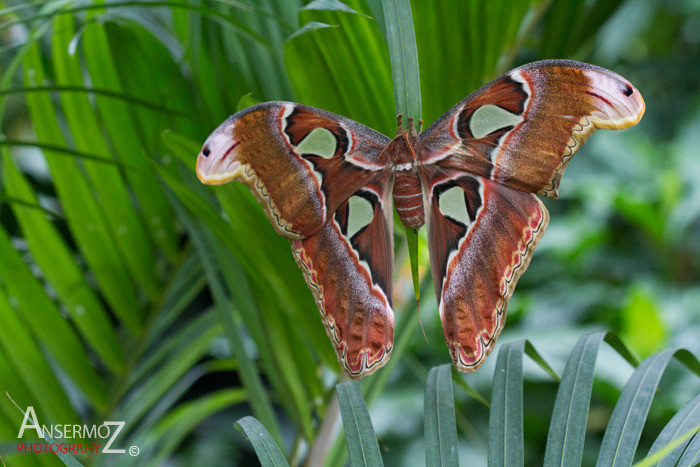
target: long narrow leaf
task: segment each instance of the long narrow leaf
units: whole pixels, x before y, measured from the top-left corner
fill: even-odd
[[[125,102],[109,98],[102,94],[96,94],[96,104],[120,161],[135,168],[124,173],[134,193],[145,225],[150,234],[152,242],[160,246],[171,259],[176,256],[177,244],[173,214],[155,173],[142,150],[141,138],[129,107]],[[92,22],[83,28],[83,42],[85,50],[85,60],[93,85],[122,93],[122,85],[113,59],[104,25],[98,22]]]
[[[670,421],[665,426],[651,447],[647,456],[652,456],[673,441],[700,424],[700,394],[699,394],[678,411]],[[671,466],[676,465],[690,439],[686,439],[686,441],[678,446],[671,452],[666,454],[666,456],[654,465],[663,466]]]
[[[420,79],[417,48],[410,0],[382,0],[382,7],[386,30],[385,35],[391,61],[392,75],[396,114],[401,115],[408,121],[413,118],[417,124],[422,118]],[[418,302],[420,296],[418,269],[418,232],[406,226],[405,230],[407,238],[415,297]]]
[[[689,464],[685,463],[690,459],[697,458],[700,454],[700,446],[695,436],[700,430],[700,424],[684,433],[677,436],[669,443],[665,446],[661,448],[653,454],[634,464],[634,467],[649,467],[658,465],[663,461],[666,465],[679,466],[691,465],[696,467],[698,463],[694,462]],[[683,453],[681,460],[670,462],[664,462],[667,455],[671,454],[680,447],[685,447],[689,446]]]
[[[5,292],[0,288],[0,341],[0,349],[31,392],[31,405],[36,407],[37,417],[44,420],[64,424],[76,423],[78,418],[69,401],[63,389],[26,328],[13,311]]]
[[[153,460],[153,465],[162,465],[178,446],[181,441],[203,421],[226,408],[245,401],[247,395],[242,388],[221,390],[182,404],[173,409],[163,417],[154,429],[150,430],[150,436],[141,448],[152,446],[157,439],[158,445],[157,455]]]
[[[39,341],[58,362],[71,379],[75,381],[93,405],[100,409],[106,408],[107,404],[106,392],[94,368],[88,364],[88,355],[74,330],[63,317],[58,309],[45,292],[42,285],[34,276],[12,245],[6,232],[0,226],[0,275],[7,288],[8,293],[12,295],[23,318]]]
[[[426,387],[424,407],[425,443],[426,455],[426,466],[458,466],[459,462],[457,446],[457,435],[451,369],[452,365],[446,364],[431,369],[428,375]]]
[[[353,466],[379,466],[383,464],[377,441],[368,410],[355,382],[349,381],[336,386],[341,414],[346,437],[350,461]]]
[[[248,416],[240,419],[235,423],[236,428],[249,439],[255,450],[262,467],[274,467],[289,466],[279,448],[269,433],[259,421],[252,417]]]
[[[241,377],[250,397],[250,401],[257,416],[261,418],[272,432],[274,439],[281,439],[279,428],[270,403],[254,364],[246,352],[238,323],[234,319],[234,310],[215,267],[215,258],[211,250],[211,246],[204,234],[206,228],[202,222],[197,224],[189,220],[188,216],[184,209],[174,202],[175,209],[191,236],[204,266],[204,270],[216,304],[218,315],[235,355],[241,366]]]
[[[499,466],[523,465],[523,383],[522,372],[524,349],[524,340],[504,344],[499,351],[494,377],[489,420],[489,465]]]
[[[119,373],[123,371],[125,365],[123,351],[117,338],[116,333],[109,320],[109,315],[96,294],[86,281],[82,272],[76,262],[74,256],[56,228],[41,211],[13,203],[13,211],[21,227],[23,236],[27,241],[32,257],[56,292],[83,338],[88,342],[91,348],[113,372]],[[5,188],[24,201],[35,204],[39,202],[26,177],[18,170],[7,152],[3,150],[2,171],[2,178]]]
[[[597,464],[599,466],[611,465],[616,466],[630,465],[633,461],[635,452],[658,384],[669,362],[674,356],[680,361],[697,373],[700,372],[700,365],[694,357],[686,351],[669,349],[650,356],[641,363],[625,386],[612,414],[602,442]]]
[[[700,437],[696,433],[694,437],[687,447],[681,458],[678,463],[678,467],[696,467],[700,461]]]
[[[584,336],[578,341],[566,365],[558,391],[550,424],[545,455],[545,463],[552,466],[579,465],[582,461],[586,426],[593,383],[594,370],[600,344],[605,336],[606,332],[599,332]]]
[[[386,28],[386,38],[391,60],[392,76],[394,92],[396,114],[402,114],[406,119],[412,117],[417,121],[422,118],[422,113],[420,87],[420,80],[416,39],[413,24],[413,19],[409,0],[382,0],[383,11]]]
[[[139,328],[139,308],[134,287],[123,259],[120,255],[101,211],[96,202],[92,190],[75,160],[61,157],[46,157],[52,175],[55,187],[68,220],[68,225],[83,256],[98,282],[102,292],[116,314],[133,332]],[[27,94],[26,98],[30,114],[38,139],[62,147],[66,145],[54,108],[49,96],[42,94]],[[31,86],[46,79],[42,58],[37,45],[31,45],[24,62],[26,84]]]
[[[98,197],[100,205],[108,215],[104,216],[107,222],[131,274],[138,281],[138,285],[153,298],[157,297],[159,282],[155,269],[154,253],[143,224],[132,203],[122,175],[116,168],[86,160],[84,164],[85,170]],[[107,159],[111,159],[112,155],[102,133],[93,108],[86,95],[74,94],[61,94],[61,102],[64,115],[78,150],[97,154]],[[70,43],[73,38],[73,19],[66,15],[59,15],[54,20],[54,32],[52,40],[53,64],[58,84],[62,85],[79,86],[83,84],[83,71],[78,57],[69,53]]]
[[[352,13],[320,11],[303,11],[300,15],[303,21],[321,23],[337,27],[324,28],[293,36],[285,44],[285,65],[297,99],[301,102],[341,114],[387,134],[395,132],[395,116],[392,110],[391,68],[382,37],[375,22],[364,16]],[[350,0],[347,4],[357,11],[365,11],[366,7],[362,0]]]

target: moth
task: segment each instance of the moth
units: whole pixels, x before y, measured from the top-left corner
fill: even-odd
[[[548,225],[549,213],[536,195],[557,199],[561,176],[574,153],[596,129],[623,129],[638,123],[646,107],[638,90],[624,78],[604,68],[567,60],[546,60],[523,65],[481,87],[419,133],[412,123],[404,130],[399,119],[397,135],[393,140],[352,120],[317,108],[289,102],[265,102],[238,112],[222,123],[206,140],[195,164],[198,177],[205,184],[222,184],[235,179],[246,184],[262,206],[276,231],[290,240],[292,252],[314,297],[342,368],[354,380],[371,374],[387,362],[393,347],[394,317],[392,307],[393,239],[392,200],[402,224],[415,230],[427,223],[431,269],[444,334],[454,365],[463,373],[476,370],[492,350],[506,319],[506,304]]]

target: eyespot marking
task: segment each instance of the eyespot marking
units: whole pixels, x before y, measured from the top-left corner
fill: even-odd
[[[366,228],[372,221],[374,214],[374,208],[371,202],[366,197],[356,195],[351,197],[348,201],[347,237],[352,238],[359,232]]]
[[[474,138],[480,139],[500,129],[517,125],[522,121],[521,117],[496,105],[490,104],[486,104],[476,109],[471,115],[468,123],[470,132]]]
[[[317,155],[326,159],[333,157],[336,151],[337,145],[337,141],[335,135],[326,128],[318,127],[311,130],[295,148],[298,154],[310,154]]]
[[[464,190],[459,186],[453,186],[438,194],[438,205],[441,213],[446,217],[448,217],[466,226],[471,224],[466,202]]]

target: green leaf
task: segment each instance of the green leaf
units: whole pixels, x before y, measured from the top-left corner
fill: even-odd
[[[188,324],[181,333],[189,339],[175,342],[167,339],[163,344],[166,348],[175,349],[158,366],[152,367],[152,361],[148,359],[143,364],[150,370],[145,378],[138,380],[138,384],[134,385],[135,389],[128,394],[118,409],[114,413],[114,420],[124,420],[133,425],[146,415],[151,408],[201,359],[206,355],[214,340],[221,335],[222,330],[219,321],[214,313],[205,313]],[[174,346],[178,342],[187,342],[187,345]],[[159,352],[154,350],[154,359],[159,358]],[[135,372],[136,376],[140,376],[141,372],[139,368]],[[123,394],[117,394],[120,398]]]
[[[407,227],[405,229],[412,275],[412,279],[414,290],[414,296],[416,301],[418,302],[420,298],[420,286],[418,252],[418,231]]]
[[[217,391],[179,405],[167,413],[149,433],[143,444],[139,445],[141,452],[150,452],[150,446],[157,447],[157,453],[150,462],[154,465],[161,465],[167,462],[168,457],[172,455],[184,438],[206,419],[227,408],[246,401],[246,391],[241,388],[236,388]]]
[[[533,346],[530,341],[525,341],[525,353],[545,372],[552,377],[552,379],[558,382],[561,380],[554,370],[550,366]]]
[[[172,211],[154,171],[146,157],[143,150],[144,145],[129,105],[122,100],[117,100],[102,94],[96,94],[97,109],[120,161],[134,168],[124,172],[127,181],[137,200],[142,220],[150,236],[151,241],[162,249],[171,259],[175,258],[177,250],[176,230]],[[93,85],[123,93],[123,88],[112,55],[104,25],[99,22],[91,22],[82,29],[85,61]]]
[[[236,428],[250,441],[254,448],[260,462],[263,467],[277,467],[289,465],[276,443],[269,433],[259,421],[252,417],[247,416],[238,420],[235,424]]]
[[[41,423],[52,421],[56,423],[67,424],[77,423],[78,418],[57,378],[39,350],[34,340],[22,322],[16,315],[10,304],[9,299],[1,286],[0,289],[0,343],[0,349],[22,380],[31,391],[31,400],[30,405],[35,406],[37,415]]]
[[[74,159],[61,157],[50,157],[51,151],[45,151],[55,187],[66,215],[69,228],[83,257],[94,274],[102,292],[116,315],[134,332],[139,328],[140,313],[135,290],[123,259],[118,250],[104,218],[102,208],[98,206],[92,190]],[[48,95],[31,93],[25,96],[37,139],[65,148],[66,144],[57,119],[57,113]],[[37,45],[33,44],[28,50],[24,63],[26,84],[33,85],[46,79],[42,59]]]
[[[105,218],[116,243],[131,274],[150,297],[157,298],[159,282],[155,269],[154,253],[143,224],[132,203],[122,175],[117,168],[91,161],[85,160],[84,167],[102,208],[107,214]],[[113,157],[102,133],[93,108],[86,95],[74,94],[61,94],[61,102],[64,115],[77,149],[84,152],[94,153],[108,160]],[[73,18],[67,15],[58,15],[54,20],[54,28],[52,40],[53,64],[58,85],[83,86],[83,72],[78,56],[69,54],[70,44],[74,33]]]
[[[659,382],[670,360],[674,357],[696,373],[700,375],[700,364],[688,351],[668,349],[650,356],[641,363],[625,386],[612,414],[601,445],[597,466],[608,465],[619,466],[632,464],[639,439],[653,398]]]
[[[95,370],[89,363],[88,356],[78,336],[46,293],[42,285],[34,276],[12,245],[8,236],[2,227],[0,227],[0,274],[9,294],[17,303],[19,313],[37,338],[68,375],[73,380],[89,399],[92,405],[100,409],[105,409],[107,405],[106,391]]]
[[[73,255],[56,228],[41,211],[13,203],[12,209],[21,227],[22,233],[27,242],[34,261],[41,269],[44,276],[54,289],[81,335],[110,370],[116,373],[123,373],[125,365],[123,352],[107,312],[97,295],[87,283],[84,276]],[[36,205],[39,201],[26,178],[16,167],[7,151],[2,151],[2,180],[6,189],[24,201]]]
[[[288,39],[290,41],[297,37],[307,33],[321,29],[330,28],[337,28],[337,25],[332,25],[316,21],[309,21],[291,35]]]
[[[417,122],[421,120],[422,116],[420,79],[417,50],[410,0],[382,0],[382,6],[385,24],[385,38],[389,51],[391,65],[396,114],[403,116],[405,122],[412,118]],[[408,243],[409,255],[412,273],[415,298],[419,301],[418,245],[417,238],[418,234],[415,230],[405,227]]]
[[[303,23],[313,22],[339,26],[317,29],[291,38],[284,44],[284,59],[286,70],[298,101],[346,116],[386,134],[395,132],[395,115],[392,110],[390,73],[391,68],[382,36],[374,21],[362,15],[333,11],[306,11],[299,13]],[[367,9],[362,0],[352,0],[345,3],[361,13]]]
[[[236,107],[237,112],[244,109],[262,102],[254,97],[253,97],[252,93],[247,93],[240,98],[238,103]]]
[[[381,466],[383,463],[377,441],[368,410],[355,382],[349,381],[337,385],[336,387],[343,425],[345,433],[350,461],[353,466]]]
[[[675,440],[680,440],[689,431],[696,430],[700,425],[700,393],[678,411],[662,430],[650,449],[646,457],[651,457],[657,454]],[[652,465],[665,466],[671,466],[676,465],[686,446],[690,441],[690,436],[683,440],[672,450],[666,453],[664,457],[658,460]]]
[[[545,465],[580,465],[583,455],[584,440],[592,390],[595,365],[600,344],[605,336],[605,331],[586,335],[579,339],[567,362],[558,391],[550,424],[545,454]]]
[[[452,364],[445,364],[431,369],[428,375],[426,387],[424,409],[425,444],[426,454],[426,466],[459,466],[455,412],[451,370]]]
[[[82,464],[75,459],[74,457],[67,453],[60,452],[60,449],[56,454],[61,461],[68,467],[82,467]],[[50,443],[55,444],[60,444],[52,437],[42,427],[40,437],[44,439]],[[10,399],[15,406],[22,414],[23,418],[27,416],[26,412],[10,398]],[[39,420],[40,426],[42,424]]]
[[[696,458],[700,457],[700,443],[695,435],[700,431],[700,424],[686,432],[677,436],[669,443],[661,448],[652,455],[650,455],[641,461],[634,464],[634,467],[647,467],[659,465],[680,466],[697,466]],[[680,452],[688,445],[679,461],[676,456],[670,456],[670,458],[665,457],[680,448]]]
[[[416,41],[411,10],[410,0],[382,0],[383,12],[386,25],[386,39],[390,55],[396,114],[402,114],[405,122],[409,118],[413,118],[417,121],[422,118],[421,96],[420,89],[420,79]]]
[[[488,458],[490,466],[500,466],[523,465],[523,386],[522,369],[525,344],[523,340],[505,344],[500,348],[494,372],[493,387],[489,419],[489,451]]]
[[[110,2],[107,6],[110,8],[131,8],[135,7],[144,8],[148,8],[169,7],[175,9],[182,9],[194,11],[199,13],[203,16],[207,16],[219,21],[229,26],[267,46],[268,42],[263,38],[242,22],[238,21],[235,16],[197,5],[193,5],[174,1],[139,1]],[[90,5],[84,5],[68,8],[61,8],[59,12],[45,12],[5,23],[0,26],[0,31],[16,24],[21,24],[31,22],[40,19],[44,19],[58,17],[75,13],[94,10],[101,10],[106,6],[99,4],[94,4]],[[58,1],[57,5],[62,5]]]
[[[695,435],[683,454],[677,465],[680,467],[696,467],[700,461],[700,436],[697,436],[697,430]],[[700,428],[700,427],[696,427],[696,430]]]
[[[173,205],[180,219],[184,224],[191,237],[204,266],[204,271],[216,304],[217,314],[232,348],[234,356],[239,360],[241,380],[250,397],[250,401],[257,416],[264,420],[273,433],[274,439],[281,439],[280,432],[271,404],[264,389],[258,373],[253,362],[246,352],[241,331],[235,319],[236,312],[228,296],[217,270],[215,256],[212,251],[212,243],[206,236],[206,228],[203,222],[196,220],[191,220],[183,208],[174,201]]]
[[[335,11],[353,13],[358,13],[354,9],[339,0],[313,0],[303,7],[302,10],[318,10]]]
[[[539,8],[549,6],[550,0],[500,0],[478,1],[442,0],[437,8],[434,2],[412,2],[415,32],[417,42],[422,98],[422,115],[427,124],[432,122],[458,102],[492,78],[513,66],[512,61],[522,49],[526,40],[531,40],[533,26],[527,27],[533,19],[537,22]]]
[[[107,97],[157,112],[182,116],[187,115],[182,110],[178,110],[162,106],[162,105],[132,96],[110,89],[97,88],[82,86],[62,86],[49,85],[45,86],[18,87],[6,89],[0,89],[0,96],[4,95],[15,94],[22,95],[22,94],[38,92],[42,93],[53,92],[72,92],[86,94],[84,93]]]
[[[478,392],[468,384],[466,382],[462,376],[462,372],[460,374],[454,366],[452,369],[452,379],[455,383],[459,387],[468,395],[486,407],[490,409],[490,403]]]

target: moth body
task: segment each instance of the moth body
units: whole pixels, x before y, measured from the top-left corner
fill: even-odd
[[[393,192],[394,204],[402,224],[415,230],[421,229],[425,222],[425,216],[422,192],[422,184],[417,169],[415,147],[417,138],[414,131],[400,130],[398,135],[387,145],[386,150],[394,176]]]

